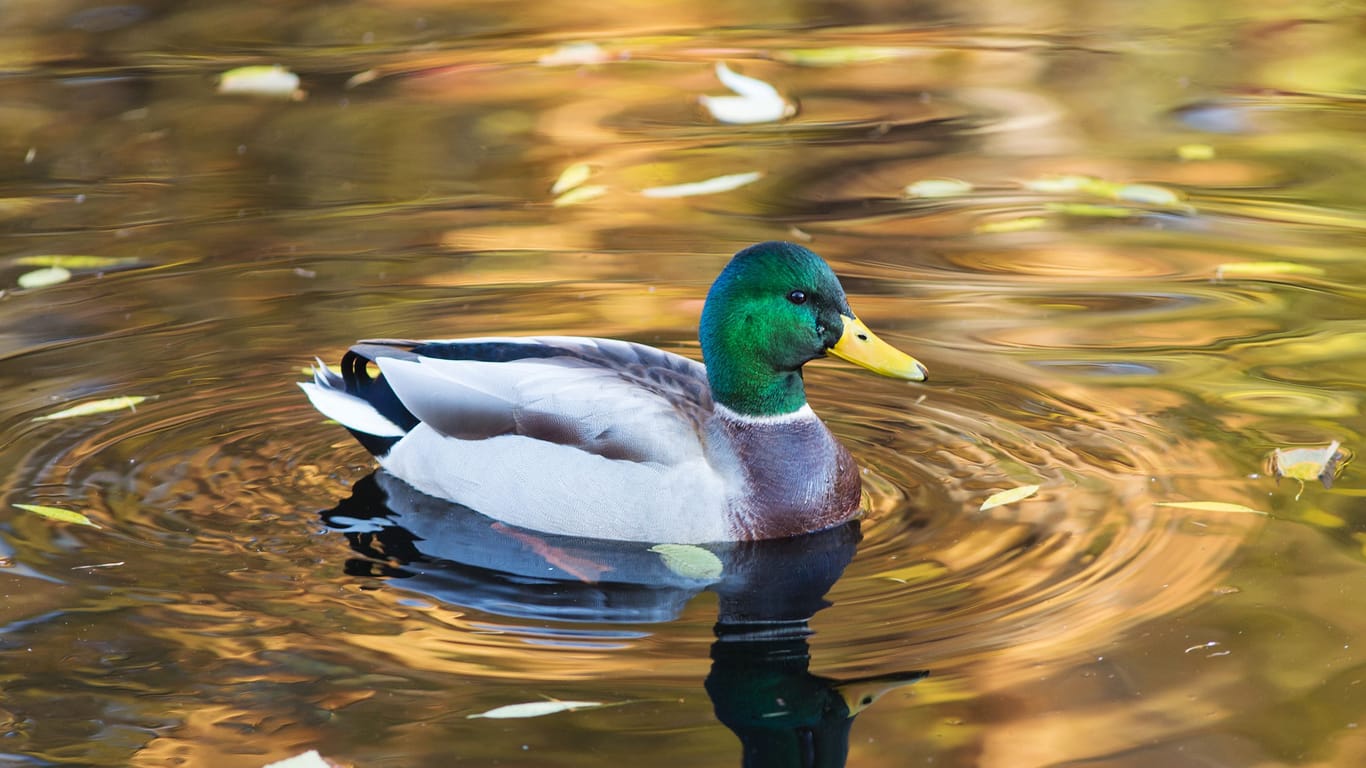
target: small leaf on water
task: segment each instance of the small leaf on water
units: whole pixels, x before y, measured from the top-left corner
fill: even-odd
[[[609,188],[604,185],[586,185],[576,187],[569,190],[555,199],[552,204],[555,208],[584,203],[605,195]]]
[[[1251,277],[1283,275],[1322,276],[1326,274],[1325,270],[1319,267],[1291,262],[1273,261],[1262,261],[1258,262],[1230,262],[1219,265],[1216,270],[1216,279],[1223,279],[1229,277],[1247,276]]]
[[[911,565],[891,570],[880,572],[874,575],[875,578],[883,578],[905,584],[918,583],[938,578],[946,574],[947,570],[943,565],[933,562],[919,562]]]
[[[1086,191],[1101,183],[1099,179],[1092,177],[1077,175],[1063,175],[1059,176],[1048,176],[1024,181],[1023,186],[1028,190],[1051,194],[1063,194]]]
[[[84,525],[97,528],[102,527],[91,521],[88,517],[81,513],[57,507],[37,505],[14,503],[13,507],[58,521]]]
[[[338,768],[337,764],[325,759],[315,750],[310,751],[279,761],[264,766],[264,768]]]
[[[795,107],[787,103],[773,86],[761,80],[735,73],[723,63],[717,63],[715,71],[719,81],[738,95],[717,97],[704,95],[699,97],[699,101],[717,121],[732,124],[751,124],[778,121],[795,113]]]
[[[533,718],[568,711],[598,708],[608,705],[600,702],[584,701],[565,701],[552,700],[524,703],[501,706],[481,713],[467,715],[467,719],[485,718],[495,719]]]
[[[1181,501],[1177,502],[1155,502],[1156,506],[1200,511],[1219,512],[1244,513],[1264,516],[1268,513],[1239,504],[1214,501]]]
[[[240,94],[300,100],[306,95],[300,88],[300,80],[299,76],[280,65],[257,65],[236,68],[223,73],[219,79],[217,91],[221,94]]]
[[[51,255],[33,255],[25,256],[15,259],[16,264],[27,266],[50,267],[60,267],[70,270],[99,269],[136,264],[140,261],[133,257],[109,257],[86,255],[53,254]]]
[[[1325,488],[1331,488],[1333,482],[1346,464],[1351,459],[1351,455],[1340,450],[1340,443],[1335,440],[1325,447],[1313,448],[1279,449],[1274,450],[1267,456],[1266,467],[1268,472],[1278,479],[1284,477],[1297,480],[1300,484],[1300,491],[1295,498],[1299,499],[1306,481],[1319,480]]]
[[[1205,144],[1187,144],[1177,147],[1177,156],[1182,160],[1190,161],[1201,160],[1209,160],[1215,158],[1215,150],[1211,145]]]
[[[83,403],[48,415],[35,417],[33,421],[43,421],[56,420],[103,413],[126,409],[131,409],[135,410],[137,405],[147,400],[146,396],[122,396],[113,398]]]
[[[1135,210],[1117,206],[1100,205],[1088,203],[1049,203],[1044,206],[1048,210],[1073,216],[1097,218],[1127,218],[1138,214]]]
[[[773,57],[777,60],[800,66],[824,67],[885,61],[909,55],[910,49],[872,46],[851,45],[822,48],[782,50],[774,52]]]
[[[27,289],[35,289],[60,284],[69,280],[72,276],[70,271],[62,267],[52,266],[30,271],[20,275],[17,281],[19,287]]]
[[[1181,206],[1183,202],[1182,196],[1174,190],[1151,184],[1134,183],[1121,185],[1113,190],[1113,197],[1120,201],[1167,207]]]
[[[711,581],[720,580],[724,567],[722,561],[712,552],[701,547],[683,544],[659,544],[651,547],[649,551],[659,554],[664,565],[672,572],[684,578]]]
[[[611,61],[614,57],[598,45],[591,42],[574,42],[560,45],[551,52],[539,57],[537,63],[541,66],[582,66],[599,64]]]
[[[907,185],[902,192],[908,197],[931,198],[942,198],[960,196],[971,192],[974,188],[972,183],[963,180],[947,178],[934,178],[920,180]]]
[[[720,176],[697,182],[666,186],[647,188],[640,191],[643,196],[654,198],[673,198],[714,194],[733,190],[752,183],[762,177],[763,173],[755,171]]]
[[[979,511],[985,511],[997,507],[1016,502],[1032,496],[1040,489],[1040,485],[1034,484],[1015,488],[995,493],[988,497],[980,506]]]
[[[1036,216],[1027,216],[1018,218],[990,221],[977,225],[973,230],[979,234],[997,234],[1021,232],[1042,229],[1047,225],[1047,218]]]
[[[559,176],[551,189],[552,194],[559,195],[567,191],[580,186],[592,175],[593,168],[590,164],[583,162],[578,162],[567,167]]]

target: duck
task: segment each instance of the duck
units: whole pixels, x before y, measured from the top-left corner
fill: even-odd
[[[807,403],[803,365],[829,354],[890,378],[923,383],[929,374],[921,362],[877,337],[854,313],[838,277],[821,257],[802,245],[774,241],[748,246],[731,257],[708,291],[698,324],[702,362],[643,344],[613,339],[568,336],[490,337],[437,340],[372,339],[357,342],[341,357],[339,373],[316,361],[311,381],[298,383],[315,410],[345,427],[388,473],[421,493],[471,509],[505,526],[556,535],[620,541],[689,544],[786,538],[831,528],[860,517],[862,496],[859,465]]]

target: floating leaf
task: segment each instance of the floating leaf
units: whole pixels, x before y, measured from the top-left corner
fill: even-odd
[[[1047,210],[1073,216],[1099,218],[1126,218],[1134,216],[1137,212],[1132,209],[1116,206],[1100,205],[1088,203],[1050,203],[1045,206]]]
[[[609,187],[602,185],[586,185],[573,188],[556,198],[552,203],[555,208],[584,203],[602,196],[607,193]]]
[[[337,768],[336,764],[324,759],[315,749],[280,761],[265,765],[264,768]]]
[[[642,195],[653,198],[673,198],[714,194],[733,190],[752,183],[762,177],[763,173],[755,171],[720,176],[697,182],[666,186],[648,188],[641,191]]]
[[[14,260],[16,264],[27,266],[50,267],[60,267],[70,270],[101,269],[112,267],[136,264],[140,261],[134,257],[110,257],[86,255],[53,254],[55,255],[33,255],[20,257]]]
[[[1215,158],[1215,149],[1211,146],[1207,144],[1187,144],[1177,147],[1177,156],[1182,160],[1190,161],[1199,160],[1209,160]]]
[[[1184,202],[1182,196],[1175,190],[1151,184],[1133,183],[1120,185],[1113,190],[1112,195],[1116,200],[1150,205],[1168,207],[1180,206]]]
[[[1051,194],[1065,194],[1086,191],[1095,187],[1101,180],[1092,177],[1077,175],[1064,175],[1060,176],[1047,176],[1023,182],[1024,187],[1032,191]]]
[[[240,94],[300,100],[306,95],[300,88],[300,80],[299,76],[280,65],[257,65],[237,68],[225,72],[220,76],[217,89],[219,94]]]
[[[775,88],[762,80],[741,75],[732,71],[723,63],[717,63],[716,75],[723,85],[739,95],[715,97],[704,95],[699,97],[699,101],[717,121],[732,124],[751,124],[778,121],[795,113],[795,108],[784,100]]]
[[[943,565],[933,562],[920,562],[900,568],[874,574],[874,578],[883,578],[904,584],[918,583],[932,580],[943,576],[947,571]]]
[[[660,555],[663,563],[670,571],[685,578],[709,581],[717,581],[723,573],[723,563],[714,553],[699,546],[680,544],[658,544],[649,549]]]
[[[582,701],[568,701],[550,700],[501,706],[485,712],[467,715],[467,719],[485,718],[498,719],[533,718],[568,711],[573,711],[603,707],[608,705],[600,702]]]
[[[1335,440],[1325,447],[1317,448],[1275,449],[1267,458],[1267,471],[1278,479],[1284,477],[1296,480],[1300,483],[1300,492],[1294,497],[1298,500],[1303,491],[1305,481],[1319,480],[1325,488],[1331,488],[1333,482],[1351,456],[1339,450],[1340,443]]]
[[[937,198],[953,197],[970,193],[973,189],[972,183],[958,179],[944,178],[921,179],[908,185],[903,190],[906,197]]]
[[[851,45],[809,49],[795,49],[774,52],[773,57],[777,60],[800,66],[824,67],[885,61],[908,56],[909,50],[903,48]]]
[[[1156,506],[1201,511],[1218,512],[1245,513],[1265,516],[1268,513],[1239,504],[1214,501],[1182,501],[1178,502],[1155,502]]]
[[[1216,270],[1216,279],[1244,276],[1253,277],[1283,275],[1322,276],[1327,273],[1322,268],[1298,263],[1277,261],[1261,261],[1259,262],[1232,262],[1219,265]]]
[[[19,276],[17,282],[20,288],[33,289],[51,286],[63,283],[69,280],[72,276],[70,271],[62,267],[47,267],[27,272]]]
[[[54,520],[100,528],[100,526],[81,513],[57,507],[15,503],[13,507]]]
[[[1040,489],[1040,485],[1034,484],[1015,488],[999,492],[991,495],[980,506],[979,511],[986,511],[993,508],[1020,501],[1033,495]]]
[[[975,232],[981,234],[991,234],[1010,233],[1035,230],[1044,228],[1047,224],[1047,220],[1043,217],[1035,216],[998,220],[982,223],[974,228]]]
[[[360,72],[349,78],[344,85],[347,90],[351,89],[373,82],[381,77],[381,72],[376,69],[372,68]]]
[[[613,56],[598,45],[591,42],[575,42],[561,45],[553,51],[538,58],[538,65],[543,66],[557,66],[574,65],[581,66],[605,63],[612,60]]]
[[[593,168],[589,163],[579,162],[567,167],[559,176],[551,189],[551,194],[558,195],[582,185],[593,174]]]
[[[146,396],[121,396],[112,398],[88,402],[43,416],[35,417],[33,421],[43,421],[56,420],[103,413],[126,409],[134,409],[139,404],[147,400]]]

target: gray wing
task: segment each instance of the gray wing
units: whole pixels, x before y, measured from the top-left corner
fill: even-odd
[[[711,417],[713,406],[704,366],[681,356],[632,342],[576,337],[545,337],[518,339],[501,338],[427,342],[388,347],[393,354],[385,354],[379,344],[364,342],[357,347],[378,364],[385,381],[400,403],[419,420],[449,437],[471,440],[514,434],[572,447],[613,459],[672,464],[702,457],[706,421]]]

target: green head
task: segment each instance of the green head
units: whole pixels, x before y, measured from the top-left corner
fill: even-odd
[[[739,413],[754,416],[780,415],[800,409],[806,402],[801,370],[805,362],[832,353],[887,376],[919,381],[927,376],[923,365],[877,338],[857,319],[835,274],[819,256],[802,246],[780,242],[765,242],[737,252],[710,288],[702,314],[699,335],[714,400]]]

